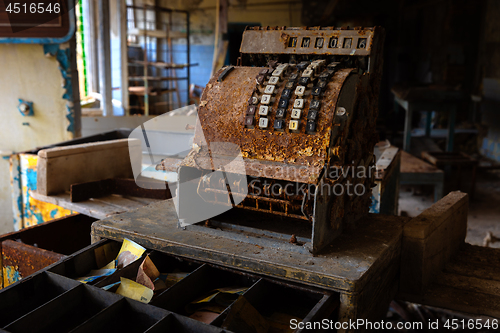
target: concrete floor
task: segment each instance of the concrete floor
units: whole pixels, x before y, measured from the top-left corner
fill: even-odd
[[[466,242],[475,245],[483,245],[483,241],[489,231],[496,237],[500,238],[500,171],[481,171],[477,176],[475,194],[473,200],[469,200],[468,229]],[[400,215],[416,216],[433,204],[432,188],[421,187],[417,186],[405,186],[400,189],[400,194],[399,205]],[[500,248],[500,240],[490,244],[490,247]]]

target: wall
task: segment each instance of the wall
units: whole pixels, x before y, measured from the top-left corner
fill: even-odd
[[[498,20],[500,13],[500,2],[495,0],[487,0],[486,7],[484,25],[484,34],[481,52],[481,58],[480,67],[482,70],[482,94],[483,98],[481,108],[483,125],[487,126],[488,133],[482,142],[481,153],[490,158],[500,161],[500,20]]]
[[[74,135],[74,128],[70,128],[68,117],[67,101],[62,96],[68,92],[63,86],[64,82],[59,67],[59,62],[54,56],[46,55],[42,45],[8,44],[0,44],[0,61],[1,65],[0,78],[0,151],[7,153],[14,151],[18,152],[49,144],[71,139]],[[9,159],[1,158],[0,163],[0,234],[13,230],[13,218],[11,198],[9,167]],[[33,102],[34,117],[24,117],[18,110],[19,98]],[[69,44],[64,44],[59,47],[65,49],[69,48]]]

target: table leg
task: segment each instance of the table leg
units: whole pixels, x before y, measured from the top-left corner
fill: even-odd
[[[475,189],[476,175],[477,166],[478,165],[474,164],[473,169],[471,182],[470,199],[471,200],[475,199],[474,198]]]
[[[432,117],[432,111],[427,111],[426,120],[426,126],[425,133],[426,137],[430,137],[431,133]]]
[[[410,148],[411,134],[412,112],[413,112],[411,105],[408,105],[408,108],[406,109],[406,113],[404,131],[404,135],[403,150],[409,152]]]
[[[434,188],[434,202],[436,202],[440,200],[443,196],[443,182],[437,182],[439,183],[435,183]]]
[[[450,109],[449,120],[448,130],[447,145],[447,152],[451,152],[453,151],[454,141],[454,135],[456,116],[456,106],[452,106]]]

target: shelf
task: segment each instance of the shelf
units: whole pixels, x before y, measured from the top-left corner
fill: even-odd
[[[148,82],[149,81],[166,81],[183,80],[187,80],[187,77],[181,77],[177,78],[173,77],[156,77],[151,76],[147,77]],[[129,81],[143,81],[145,80],[144,76],[130,76],[129,79]]]
[[[148,88],[148,96],[157,96],[162,95],[168,93],[174,92],[177,90],[175,89],[153,90],[153,89],[154,88]],[[145,95],[145,87],[137,86],[133,86],[128,88],[129,92],[130,95],[143,96]]]
[[[198,64],[199,63],[189,64],[177,64],[173,63],[157,62],[147,62],[140,60],[130,60],[128,65],[135,66],[142,66],[146,65],[161,68],[184,69],[182,68],[197,66]]]
[[[169,38],[174,39],[183,38],[187,38],[187,33],[176,31],[170,31],[167,35],[167,31],[161,30],[152,30],[133,28],[135,29],[129,29],[127,32],[128,35],[139,36],[144,36],[156,38]]]

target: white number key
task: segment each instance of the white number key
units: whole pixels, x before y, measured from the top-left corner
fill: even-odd
[[[291,116],[291,118],[296,119],[300,119],[301,111],[300,109],[292,109]]]
[[[283,74],[283,70],[279,69],[275,69],[272,74],[272,76],[276,76],[279,77]]]
[[[271,76],[269,79],[269,83],[270,85],[274,85],[278,84],[279,81],[279,77],[277,76]]]
[[[267,128],[268,126],[268,119],[266,118],[262,118],[262,116],[259,120],[259,127],[262,128]]]
[[[313,73],[313,70],[311,69],[307,69],[303,71],[302,76],[303,77],[311,77]]]
[[[275,86],[273,85],[267,85],[264,91],[265,94],[273,94],[275,90]]]
[[[295,92],[296,95],[302,97],[304,95],[306,88],[305,86],[297,86]]]
[[[292,130],[297,130],[298,128],[299,122],[296,120],[291,120],[289,124],[289,129]]]
[[[259,108],[259,115],[266,116],[267,116],[269,108],[268,106],[262,106],[262,104]]]
[[[302,99],[296,99],[294,102],[294,108],[297,108],[302,109],[304,105],[304,100]]]
[[[264,105],[270,104],[271,99],[271,95],[262,95],[261,102],[261,104],[266,104]]]

